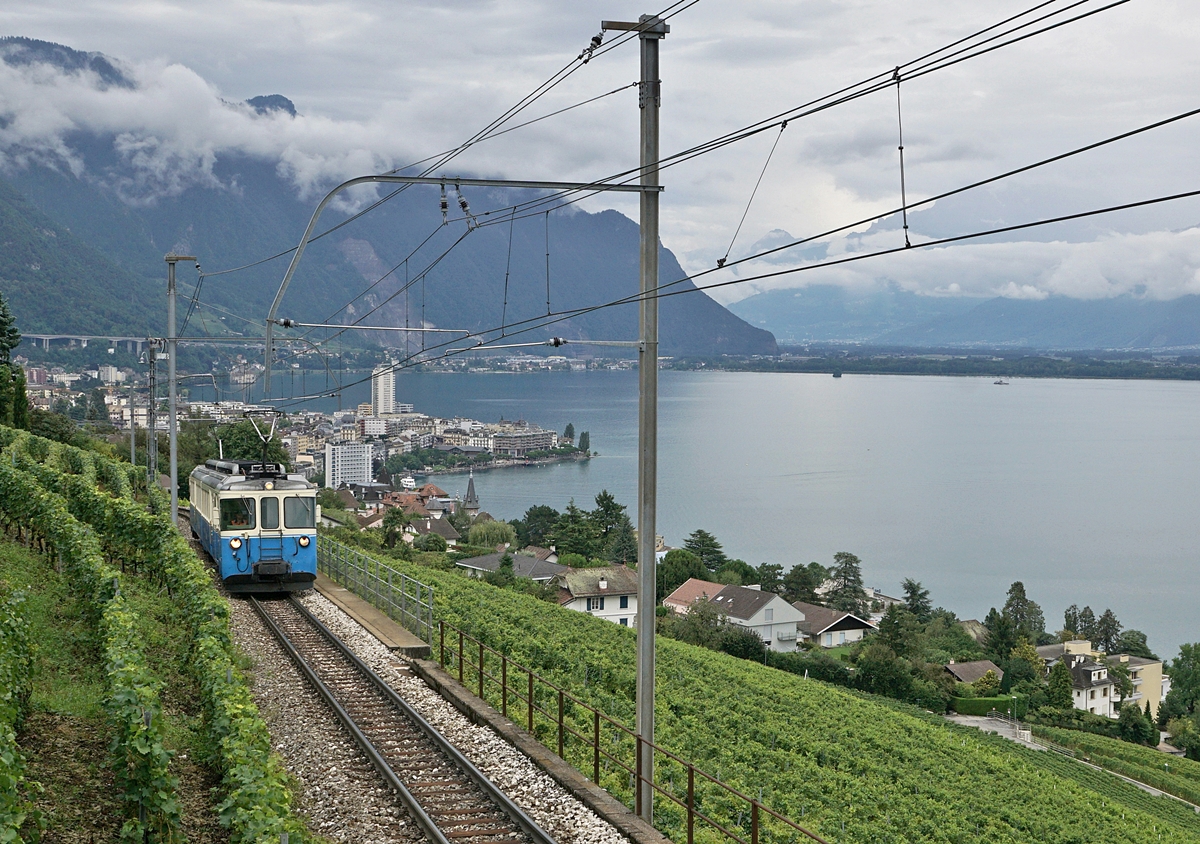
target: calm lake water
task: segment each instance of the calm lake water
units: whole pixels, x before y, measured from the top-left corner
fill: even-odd
[[[1200,383],[1015,379],[1006,387],[978,378],[667,372],[660,377],[659,531],[674,546],[698,526],[716,534],[729,554],[752,563],[831,562],[835,551],[849,550],[863,559],[865,581],[889,594],[899,594],[900,579],[913,576],[931,590],[933,600],[965,617],[982,618],[991,606],[1002,605],[1009,583],[1020,579],[1056,630],[1069,603],[1112,609],[1125,626],[1145,631],[1159,656],[1174,657],[1180,642],[1200,641],[1200,573],[1196,511],[1200,501]],[[517,518],[532,504],[592,506],[594,494],[606,488],[628,505],[636,500],[637,380],[635,372],[522,374],[400,374],[396,396],[425,412],[482,419],[523,418],[561,431],[568,422],[589,433],[599,456],[588,463],[487,471],[474,477],[483,508],[498,518]],[[466,475],[447,475],[434,480],[451,493],[465,491]],[[370,397],[365,385],[343,399],[346,408]]]

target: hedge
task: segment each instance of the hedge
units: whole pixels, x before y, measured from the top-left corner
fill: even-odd
[[[293,843],[311,840],[306,825],[294,816],[287,774],[272,751],[270,736],[247,686],[235,669],[236,661],[228,624],[228,606],[214,589],[209,573],[166,513],[166,496],[153,488],[148,495],[156,516],[129,498],[104,494],[83,474],[64,474],[37,460],[42,449],[35,436],[16,436],[7,450],[9,459],[38,477],[42,485],[64,495],[74,516],[95,529],[107,552],[140,568],[167,588],[183,615],[192,647],[188,669],[200,688],[206,726],[218,752],[225,796],[218,807],[221,823],[231,830],[233,843],[277,842],[284,831]],[[66,446],[61,462],[68,466],[84,468],[70,452],[80,452],[95,468],[95,474],[112,490],[108,478],[124,469],[122,464]]]
[[[20,608],[24,598],[20,593],[7,594],[0,582],[0,842],[19,841],[20,830],[30,815],[31,805],[25,794],[27,787],[23,786],[25,760],[18,747],[16,736],[25,716],[30,692],[32,657],[26,621]]]
[[[70,514],[62,497],[41,489],[34,477],[0,460],[0,511],[6,520],[31,532],[62,565],[73,590],[80,595],[93,617],[101,641],[107,688],[105,708],[113,728],[112,755],[115,773],[129,814],[121,830],[121,840],[133,841],[174,842],[181,840],[181,812],[176,793],[177,781],[169,772],[171,753],[164,747],[159,702],[159,683],[149,669],[136,632],[136,616],[119,590],[119,573],[104,562],[97,539]]]
[[[983,716],[994,710],[1007,714],[1012,708],[1012,715],[1019,720],[1027,715],[1028,699],[1025,695],[1017,695],[1015,702],[1012,695],[1003,696],[972,698],[952,697],[950,703],[953,710],[961,714]]]

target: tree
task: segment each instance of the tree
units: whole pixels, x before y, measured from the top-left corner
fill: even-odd
[[[1114,690],[1118,697],[1118,701],[1123,701],[1132,695],[1133,691],[1133,687],[1129,669],[1126,664],[1116,663],[1109,665],[1109,676],[1114,684]]]
[[[1144,714],[1136,704],[1130,703],[1121,707],[1118,719],[1118,732],[1121,738],[1130,742],[1152,746],[1158,746],[1158,732],[1156,727]]]
[[[1149,648],[1146,634],[1141,631],[1130,629],[1122,632],[1119,636],[1116,645],[1116,653],[1125,654],[1150,659],[1159,659]]]
[[[1007,594],[1007,599],[1002,612],[1011,619],[1017,635],[1036,645],[1045,631],[1044,615],[1039,605],[1028,598],[1023,583],[1018,581],[1011,584]]]
[[[814,561],[807,565],[795,564],[783,579],[782,586],[782,596],[790,603],[797,601],[801,601],[809,603],[818,603],[816,589],[822,585],[828,577],[828,571],[822,566]]]
[[[68,444],[75,443],[79,433],[74,422],[68,416],[36,408],[30,410],[29,429],[34,435]]]
[[[516,533],[512,526],[506,522],[492,520],[475,523],[468,529],[467,538],[469,544],[478,547],[496,548],[502,545],[511,546],[516,542]]]
[[[1178,692],[1178,699],[1184,710],[1190,715],[1197,711],[1197,704],[1200,700],[1200,643],[1181,644],[1179,656],[1168,665],[1172,686],[1172,693]]]
[[[861,560],[854,554],[845,551],[835,553],[833,566],[830,572],[830,578],[833,582],[833,588],[826,596],[827,605],[832,608],[853,613],[862,617],[867,616],[867,602],[861,574]]]
[[[988,669],[983,676],[976,680],[971,686],[979,697],[992,697],[998,694],[1000,690],[1000,682],[998,676],[992,669]]]
[[[524,530],[515,526],[522,545],[545,546],[549,544],[549,536],[561,514],[552,507],[545,505],[536,505],[527,509],[522,521]]]
[[[415,517],[400,507],[390,507],[384,514],[381,527],[383,534],[383,544],[388,548],[394,548],[402,538],[406,527],[413,522]]]
[[[1047,693],[1049,706],[1061,709],[1069,709],[1073,707],[1073,686],[1071,673],[1064,661],[1060,660],[1052,667],[1049,675]]]
[[[758,583],[758,573],[756,569],[740,559],[730,559],[725,562],[716,574],[716,581],[724,584],[743,585]]]
[[[568,442],[573,442],[575,437],[575,428],[573,423],[568,423],[563,434],[563,439]]]
[[[600,551],[600,539],[599,532],[589,515],[577,507],[572,498],[567,508],[559,517],[549,538],[554,544],[559,553],[576,553],[590,559],[597,556]]]
[[[718,647],[721,651],[736,657],[763,663],[766,659],[767,647],[757,632],[728,622],[722,627],[718,640]]]
[[[596,506],[589,515],[597,527],[601,539],[606,541],[610,532],[624,521],[628,522],[627,508],[618,502],[613,495],[606,490],[602,490],[595,498]]]
[[[1077,604],[1071,604],[1064,612],[1064,631],[1073,634],[1078,633],[1080,620],[1080,612]]]
[[[248,418],[234,424],[218,427],[215,435],[222,442],[224,456],[226,460],[259,461],[288,465],[288,455],[281,441],[277,438],[270,439],[264,450],[264,444],[253,424]]]
[[[1009,614],[1000,612],[993,607],[985,618],[984,623],[987,633],[984,643],[987,653],[996,660],[1005,660],[1017,644],[1020,639],[1015,623]]]
[[[684,548],[699,557],[710,572],[718,572],[728,559],[724,553],[721,545],[713,535],[701,529],[696,529],[684,542]]]
[[[1112,610],[1106,608],[1096,623],[1094,647],[1106,653],[1115,653],[1122,626]]]
[[[104,400],[104,395],[102,390],[96,388],[88,393],[87,406],[85,412],[85,419],[88,421],[108,423],[109,417],[106,404]]]
[[[910,657],[917,651],[917,643],[920,632],[920,625],[914,614],[901,604],[894,604],[889,606],[879,624],[877,637],[880,642],[888,647],[899,657]]]
[[[682,584],[692,578],[708,580],[711,574],[698,556],[685,549],[673,549],[668,551],[656,568],[656,586],[657,600],[660,602]]]
[[[579,435],[578,449],[586,453],[590,451],[590,433],[587,431],[583,431]]]
[[[779,564],[762,563],[756,570],[758,577],[758,581],[763,591],[779,593],[782,591],[783,583],[783,566]]]
[[[11,396],[11,424],[14,428],[27,430],[29,426],[30,405],[27,396],[24,370],[18,366],[13,366]]]
[[[628,516],[622,513],[620,521],[610,530],[604,550],[604,558],[610,563],[623,565],[636,564],[638,552],[636,536],[632,523]]]
[[[927,623],[932,617],[933,610],[929,591],[923,588],[921,583],[909,578],[902,580],[902,586],[905,596],[905,605],[910,613],[921,623]]]
[[[7,302],[0,295],[0,363],[8,364],[11,359],[11,354],[19,345],[21,341],[21,336],[15,324],[15,318],[10,309]]]
[[[494,572],[488,572],[484,577],[485,581],[492,585],[503,588],[510,586],[515,581],[514,566],[514,561],[511,554],[506,553],[500,558],[498,569]]]
[[[1186,717],[1178,717],[1168,721],[1167,728],[1171,745],[1185,752],[1187,758],[1200,761],[1200,727],[1194,718]]]
[[[1021,660],[1027,663],[1032,670],[1032,674],[1040,682],[1045,670],[1045,662],[1037,652],[1036,648],[1030,642],[1022,641],[1011,650],[1010,655],[1010,660]]]
[[[1078,623],[1075,632],[1079,638],[1091,641],[1095,635],[1096,619],[1093,611],[1089,606],[1085,606],[1079,614]]]
[[[445,539],[438,534],[432,532],[418,537],[413,541],[413,547],[422,551],[443,552],[447,550],[447,543]]]

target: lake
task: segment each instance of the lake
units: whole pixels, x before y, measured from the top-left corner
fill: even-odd
[[[1060,628],[1066,604],[1112,609],[1126,627],[1144,630],[1158,655],[1172,658],[1181,642],[1200,641],[1200,556],[1195,529],[1200,498],[1200,383],[1015,379],[1005,387],[980,378],[687,372],[663,371],[660,378],[659,533],[676,546],[696,527],[715,533],[728,554],[751,563],[831,562],[834,552],[848,550],[862,558],[865,582],[895,596],[904,577],[922,580],[934,600],[966,618],[983,618],[990,606],[1002,606],[1009,583],[1020,579],[1045,612],[1048,628]],[[481,419],[522,418],[561,431],[568,422],[588,432],[599,456],[588,463],[477,472],[474,480],[483,508],[498,518],[517,518],[532,504],[591,506],[595,493],[607,488],[624,504],[636,500],[637,373],[635,372],[492,374],[401,373],[396,398],[424,412]],[[445,475],[433,479],[451,493],[465,491],[466,475]],[[367,384],[343,398],[345,408],[370,398]]]

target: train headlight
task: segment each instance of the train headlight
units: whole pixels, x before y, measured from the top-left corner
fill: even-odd
[[[300,547],[307,548],[310,544],[310,539],[307,535],[303,535],[298,538],[298,543]]]
[[[267,490],[274,490],[274,483],[269,481],[264,484],[264,488]]]
[[[230,540],[230,548],[235,551],[241,548],[243,544],[241,538],[235,537]]]

